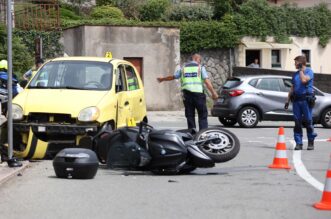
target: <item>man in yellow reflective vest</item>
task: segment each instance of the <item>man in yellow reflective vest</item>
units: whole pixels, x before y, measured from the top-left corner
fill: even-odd
[[[130,71],[127,71],[128,80],[127,78],[128,85],[128,89],[131,91],[131,90],[135,90],[138,89],[137,83],[138,84],[135,77],[134,78],[134,74]]]
[[[208,89],[211,93],[214,100],[218,98],[217,92],[214,89],[208,77],[208,75],[204,66],[201,66],[201,56],[198,54],[193,54],[191,62],[185,64],[182,68],[178,70],[172,75],[165,77],[161,77],[157,78],[158,82],[169,81],[176,79],[180,79],[181,83],[181,87],[183,94],[183,101],[185,109],[185,116],[187,120],[188,128],[196,128],[195,119],[195,110],[196,108],[198,113],[199,129],[208,128],[208,122],[207,118],[208,116],[208,112],[206,102],[206,96],[204,92],[203,84],[205,84]]]

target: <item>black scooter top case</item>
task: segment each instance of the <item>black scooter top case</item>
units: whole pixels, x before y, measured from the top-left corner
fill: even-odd
[[[96,174],[98,169],[99,163],[98,159],[96,155],[92,150],[80,148],[67,148],[60,151],[55,157],[53,161],[53,166],[57,177],[62,178],[86,179],[93,179]]]
[[[154,130],[149,134],[148,147],[148,151],[152,158],[150,165],[151,168],[175,168],[184,162],[185,162],[188,152],[187,147],[184,142],[182,138],[180,133],[170,130]]]

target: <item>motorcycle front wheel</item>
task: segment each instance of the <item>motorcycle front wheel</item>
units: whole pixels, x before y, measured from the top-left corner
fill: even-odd
[[[194,141],[201,141],[206,140],[211,138],[215,138],[215,139],[198,145],[199,148],[216,163],[220,163],[228,161],[236,157],[239,152],[240,148],[240,144],[239,140],[236,135],[229,131],[225,129],[221,128],[209,128],[199,131],[194,137]]]

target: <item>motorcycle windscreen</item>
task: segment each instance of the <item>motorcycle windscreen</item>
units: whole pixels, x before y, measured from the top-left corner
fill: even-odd
[[[169,130],[160,130],[150,133],[149,137],[148,146],[148,150],[152,158],[150,166],[152,168],[164,168],[166,169],[171,168],[175,168],[179,166],[186,161],[187,155],[187,148],[183,141],[177,133],[173,131]]]
[[[195,145],[188,145],[188,153],[189,151],[188,158],[188,164],[191,165],[198,167],[213,167],[215,166],[215,162],[209,157],[205,154]]]
[[[133,169],[147,165],[150,162],[151,158],[145,149],[141,148],[138,144],[132,141],[124,142],[118,141],[110,146],[108,153],[107,160],[107,166],[108,168],[119,169]]]

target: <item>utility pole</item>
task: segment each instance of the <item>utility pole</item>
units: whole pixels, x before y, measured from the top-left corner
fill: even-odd
[[[13,8],[11,0],[7,0],[7,48],[8,74],[8,82],[7,80],[8,96],[7,108],[8,116],[7,120],[8,138],[8,160],[7,162],[9,167],[17,167],[22,166],[22,163],[20,162],[15,158],[13,158],[13,130],[12,109],[12,28],[13,30],[12,22],[12,18]]]

